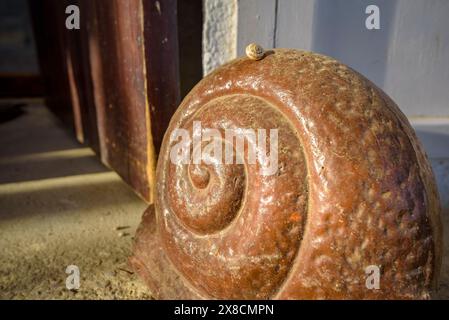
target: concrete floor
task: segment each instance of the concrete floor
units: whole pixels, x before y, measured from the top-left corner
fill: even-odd
[[[90,149],[80,146],[75,140],[43,106],[30,105],[24,108],[24,113],[13,119],[0,124],[0,299],[149,299],[150,295],[147,289],[127,265],[134,233],[146,206],[116,174],[103,166]],[[77,265],[80,271],[80,287],[78,291],[71,291],[66,288],[66,269],[67,265]]]
[[[80,146],[69,132],[63,129],[58,121],[41,104],[27,105],[22,114],[11,116],[9,120],[0,122],[0,299],[147,299],[152,297],[146,287],[127,266],[127,257],[131,254],[132,237],[146,206],[116,174],[103,166],[90,149]],[[438,157],[432,160],[442,198],[446,243],[439,291],[434,298],[449,299],[449,158]],[[80,271],[80,288],[77,292],[66,289],[66,267],[70,265],[77,265]]]

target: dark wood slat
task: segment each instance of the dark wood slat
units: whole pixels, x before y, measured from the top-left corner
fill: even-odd
[[[158,1],[154,0],[143,1],[144,17],[144,33],[145,43],[147,87],[150,110],[152,140],[157,153],[160,147],[164,133],[168,125],[170,119],[180,102],[179,68],[177,18],[177,0]]]
[[[41,97],[44,93],[42,81],[41,77],[37,74],[0,74],[0,98],[12,98],[35,97]]]
[[[68,51],[70,58],[69,71],[71,66],[73,73],[73,78],[71,85],[72,103],[77,106],[80,115],[80,119],[83,135],[83,141],[87,143],[97,154],[100,154],[99,141],[95,104],[93,94],[93,85],[91,75],[91,71],[89,51],[89,28],[90,30],[91,13],[86,1],[72,0],[65,0],[65,5],[76,5],[80,8],[82,23],[82,27],[78,30],[66,30],[65,34]]]
[[[63,1],[47,0],[38,1],[28,0],[35,37],[39,63],[44,86],[46,104],[65,124],[68,128],[75,128],[74,121],[71,98],[67,64],[65,54],[65,43],[64,39],[65,25],[65,7]]]
[[[105,5],[104,1],[97,0],[90,1],[83,2],[89,9],[89,40],[90,64],[98,126],[100,151],[103,162],[118,172],[124,180],[146,200],[151,201],[151,187],[155,164],[155,154],[151,131],[150,118],[146,79],[146,63],[145,59],[143,9],[141,1],[137,0],[126,1],[112,0]]]
[[[151,202],[157,154],[170,119],[180,101],[180,83],[179,42],[177,25],[180,20],[184,27],[189,25],[186,19],[177,16],[177,0],[158,1],[154,0],[72,0],[43,0],[41,5],[31,2],[40,59],[47,91],[48,106],[67,123],[75,128],[78,139],[89,144],[98,153],[105,164],[114,170],[145,200]],[[182,37],[181,48],[186,54],[181,72],[186,81],[183,87],[185,92],[201,78],[200,36],[196,36],[193,47],[187,43],[201,30],[201,18],[195,22],[196,28]],[[70,4],[78,5],[80,9],[81,30],[66,30],[65,25],[65,7]],[[183,8],[195,12],[201,9],[201,1],[197,0],[189,5],[183,3]]]
[[[180,91],[181,97],[185,97],[196,84],[201,80],[203,75],[202,62],[202,40],[203,18],[203,0],[190,0],[188,1],[177,1],[177,10],[179,14],[177,16],[178,31],[179,54]]]

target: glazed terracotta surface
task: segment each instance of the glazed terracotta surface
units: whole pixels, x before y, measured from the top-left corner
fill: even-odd
[[[158,160],[154,215],[152,206],[146,213],[137,236],[135,256],[130,260],[158,298],[301,299],[389,299],[428,298],[436,284],[441,263],[442,237],[439,201],[431,168],[410,124],[392,100],[364,77],[334,59],[309,52],[280,49],[267,52],[261,61],[241,58],[223,66],[202,80],[183,101],[172,119],[164,140]],[[170,161],[170,150],[175,142],[169,138],[174,129],[183,128],[192,132],[193,121],[201,121],[202,126],[223,131],[228,128],[279,129],[277,174],[265,176],[260,173],[260,164],[176,165]],[[379,289],[367,289],[365,268],[371,265],[379,266],[381,272]]]

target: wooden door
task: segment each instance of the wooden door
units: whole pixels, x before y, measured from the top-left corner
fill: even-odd
[[[39,2],[30,1],[36,34],[39,56],[47,86],[47,100],[49,107],[68,124],[74,127],[78,140],[89,144],[99,155],[104,163],[115,171],[146,201],[151,202],[153,180],[158,150],[168,123],[180,100],[180,80],[177,0],[171,0],[78,0],[74,1],[44,0]],[[67,5],[77,5],[80,11],[80,29],[68,30],[65,26]]]

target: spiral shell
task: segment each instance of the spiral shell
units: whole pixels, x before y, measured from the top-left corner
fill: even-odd
[[[264,51],[264,50],[260,45],[253,43],[252,43],[247,46],[245,51],[248,58],[252,60],[259,60],[263,58],[265,54]]]
[[[165,254],[183,285],[203,297],[235,299],[392,298],[427,298],[437,278],[441,259],[441,227],[438,198],[431,170],[411,127],[393,101],[362,76],[331,58],[303,51],[279,49],[256,64],[245,58],[238,59],[220,68],[201,81],[184,100],[174,116],[166,133],[158,161],[155,206],[158,233]],[[214,128],[221,132],[228,128],[278,129],[278,169],[275,175],[262,175],[259,170],[261,163],[249,164],[245,153],[243,163],[227,165],[212,161],[208,164],[175,164],[170,159],[170,151],[175,143],[170,137],[174,129],[183,128],[192,134],[195,121],[200,121],[203,127]],[[375,290],[366,288],[366,266],[377,265],[381,269],[380,289]]]

